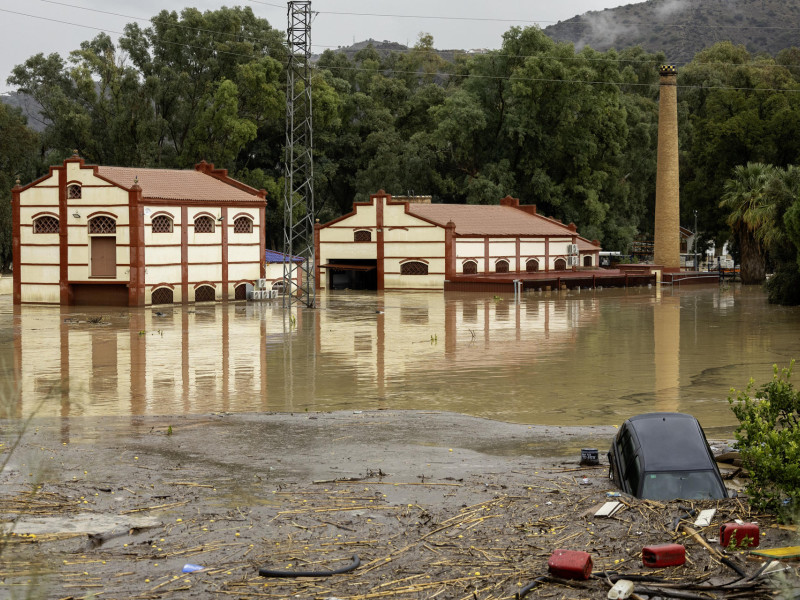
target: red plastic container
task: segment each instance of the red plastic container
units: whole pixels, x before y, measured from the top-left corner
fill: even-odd
[[[548,562],[548,568],[550,573],[555,576],[567,579],[589,579],[592,571],[593,562],[590,554],[582,551],[577,551],[557,549],[552,554]]]
[[[642,562],[645,567],[649,567],[656,568],[681,565],[685,563],[685,547],[679,544],[663,544],[665,545],[649,546],[642,548]]]
[[[727,523],[720,526],[719,540],[721,546],[726,547],[730,545],[733,538],[736,547],[757,547],[759,544],[759,526],[755,523],[747,523],[739,524],[735,523]],[[748,543],[743,542],[745,538],[748,538]]]

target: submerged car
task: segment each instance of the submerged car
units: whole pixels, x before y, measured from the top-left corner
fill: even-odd
[[[649,413],[632,417],[623,423],[613,441],[608,454],[610,469],[609,476],[620,489],[636,497],[655,500],[690,499],[717,499],[729,497],[703,431],[697,419],[690,415],[679,413]]]

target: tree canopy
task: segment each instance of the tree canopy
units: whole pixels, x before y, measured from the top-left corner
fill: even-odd
[[[577,225],[580,233],[610,249],[626,252],[635,238],[652,239],[658,116],[658,67],[666,57],[636,48],[600,52],[553,41],[536,27],[513,27],[504,34],[500,49],[475,54],[457,53],[448,61],[435,51],[433,37],[423,33],[409,51],[380,53],[370,45],[351,56],[327,49],[312,67],[316,217],[327,222],[380,188],[394,194],[432,194],[434,201],[491,204],[508,194],[536,204],[540,213]],[[184,169],[203,159],[230,170],[232,175],[269,192],[267,244],[278,248],[281,239],[286,62],[285,36],[246,7],[201,12],[188,7],[180,13],[161,11],[146,28],[130,23],[116,45],[105,33],[83,43],[67,57],[36,55],[15,68],[9,82],[38,102],[47,125],[38,140],[39,172],[77,150],[89,163]],[[797,259],[779,261],[776,246],[744,234],[752,216],[743,205],[743,173],[749,163],[762,163],[783,173],[800,161],[800,49],[787,49],[774,58],[750,55],[743,47],[723,42],[701,52],[678,72],[682,221],[690,225],[697,210],[702,240],[722,243],[733,235],[743,259],[752,241],[760,265],[795,264]],[[798,236],[800,215],[788,199],[794,188],[786,182],[782,204],[786,215],[772,220],[785,245]],[[28,156],[28,146],[20,146],[19,156]]]

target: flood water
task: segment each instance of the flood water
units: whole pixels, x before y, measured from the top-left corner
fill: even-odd
[[[30,415],[60,416],[196,414],[214,412],[397,409],[444,410],[511,422],[560,425],[611,425],[637,413],[657,410],[690,412],[707,428],[731,429],[736,422],[726,403],[730,387],[743,388],[751,376],[760,384],[770,379],[773,362],[783,367],[800,354],[800,309],[771,306],[758,288],[715,287],[641,288],[529,293],[516,304],[513,297],[435,292],[322,292],[318,297],[318,308],[284,310],[279,301],[151,307],[139,309],[28,306],[12,307],[10,295],[0,296],[0,373],[4,403],[2,417]]]

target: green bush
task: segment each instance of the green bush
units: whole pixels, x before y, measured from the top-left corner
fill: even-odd
[[[771,511],[787,519],[800,505],[800,391],[795,391],[790,380],[794,360],[789,367],[779,370],[776,364],[772,380],[753,393],[754,382],[751,378],[745,391],[732,390],[728,399],[732,410],[740,423],[735,433],[744,466],[750,471],[750,480],[747,490],[750,502],[754,507]]]

